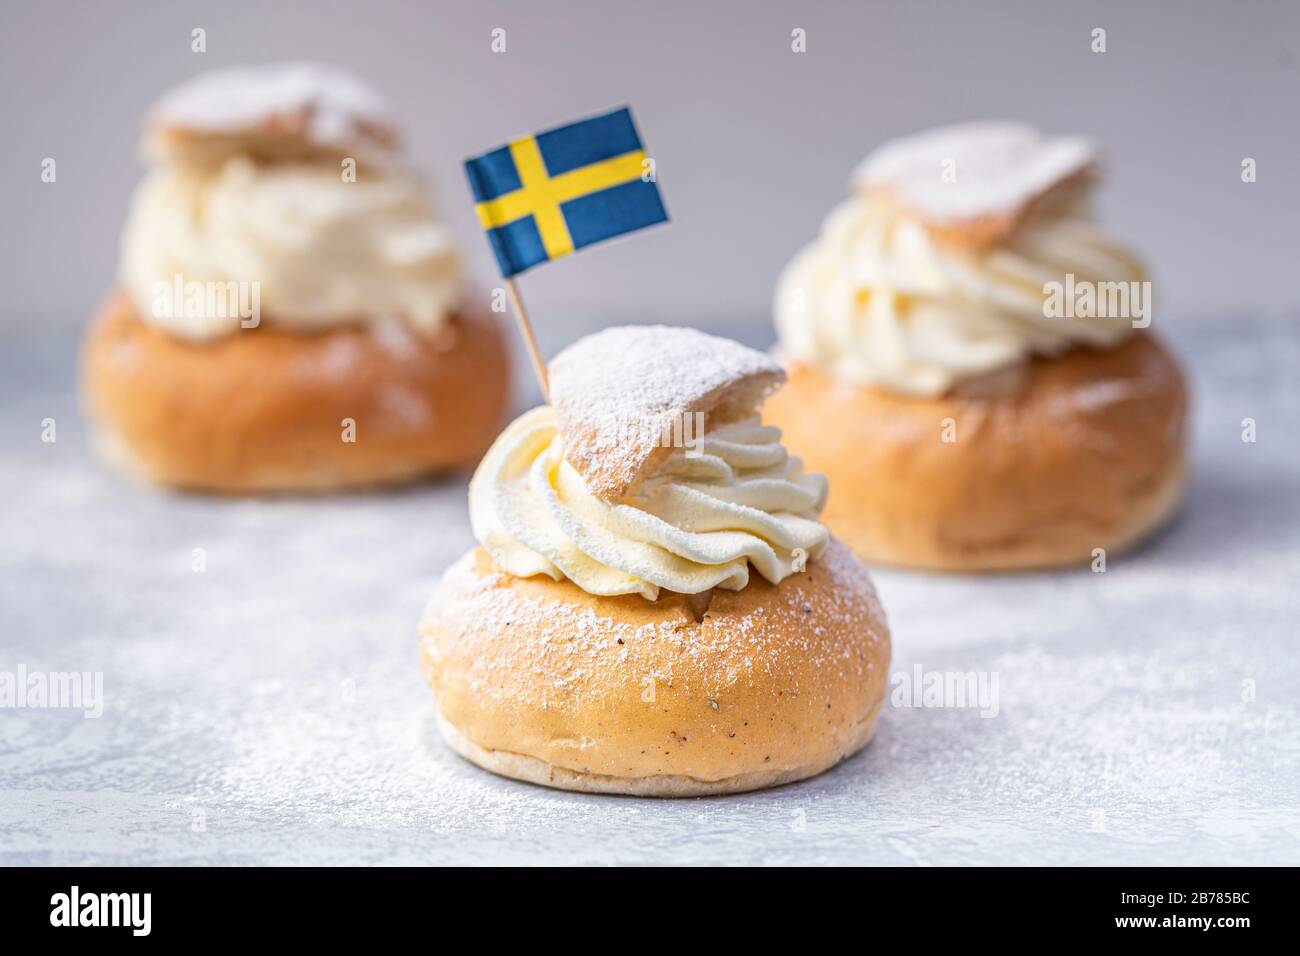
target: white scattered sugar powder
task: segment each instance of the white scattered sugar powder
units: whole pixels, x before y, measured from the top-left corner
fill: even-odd
[[[1104,575],[1083,569],[981,577],[874,571],[895,641],[892,669],[998,673],[1001,710],[990,720],[971,710],[886,707],[875,742],[838,769],[796,786],[720,799],[659,801],[570,794],[503,780],[464,763],[442,743],[418,662],[417,623],[439,573],[471,546],[463,483],[453,480],[388,494],[248,501],[163,493],[117,478],[91,461],[78,430],[70,339],[0,350],[0,439],[9,453],[0,472],[0,605],[6,617],[3,656],[37,670],[102,670],[106,708],[99,721],[55,711],[6,710],[0,718],[0,863],[55,864],[785,863],[1012,864],[1277,864],[1300,860],[1300,660],[1294,644],[1300,612],[1300,454],[1277,424],[1300,414],[1300,338],[1294,316],[1273,326],[1238,316],[1198,330],[1169,323],[1196,385],[1191,493],[1182,519],[1135,554],[1111,557]],[[46,415],[59,420],[58,444],[36,442],[32,428]],[[741,640],[736,680],[765,660]],[[1259,420],[1259,442],[1241,442],[1240,419]],[[190,571],[193,548],[207,549],[207,571]]]
[[[887,142],[867,157],[853,174],[855,184],[863,188],[889,187],[910,210],[937,223],[1012,213],[1047,190],[1096,164],[1098,157],[1096,147],[1084,138],[1069,136],[1047,136],[1024,124],[1009,122],[972,122],[930,130]],[[960,173],[950,180],[938,175],[947,163]]]
[[[597,702],[610,692],[610,683],[600,678],[610,665],[610,655],[653,676],[709,701],[721,699],[736,686],[786,686],[790,693],[815,691],[816,686],[800,687],[792,655],[824,677],[860,674],[865,668],[857,638],[881,639],[875,624],[883,614],[865,572],[840,542],[832,542],[820,559],[780,585],[781,596],[774,603],[719,617],[719,606],[731,596],[720,590],[703,622],[696,625],[683,609],[646,624],[614,619],[592,607],[566,603],[561,596],[523,594],[496,574],[480,577],[469,554],[450,570],[429,607],[440,627],[461,634],[464,641],[477,641],[484,635],[510,634],[513,653],[509,659],[474,659],[471,685],[487,706],[503,703],[543,709],[589,695]],[[516,682],[487,679],[495,672],[521,666],[547,678],[522,688]],[[844,583],[840,589],[811,592],[804,587],[816,575],[832,576]],[[812,626],[812,621],[836,622],[832,631]],[[689,659],[691,665],[679,672],[676,665]]]
[[[580,339],[549,362],[550,396],[565,442],[566,456],[597,495],[613,501],[634,484],[649,459],[661,448],[661,434],[690,410],[711,413],[714,406],[725,407],[729,417],[750,414],[785,374],[769,355],[728,340],[692,329],[661,326],[612,327]]]
[[[388,109],[381,97],[357,78],[337,67],[313,63],[283,63],[252,67],[232,67],[202,73],[169,91],[150,110],[149,123],[218,132],[238,132],[282,115],[305,114],[309,119],[308,135],[319,144],[345,147],[367,126],[390,126],[393,122]]]

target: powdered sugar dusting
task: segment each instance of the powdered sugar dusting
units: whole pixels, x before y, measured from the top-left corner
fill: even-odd
[[[584,338],[564,350],[549,365],[551,399],[564,439],[567,459],[583,475],[594,494],[607,500],[618,500],[644,475],[657,453],[663,451],[657,437],[665,426],[695,410],[736,419],[752,413],[785,374],[771,356],[729,340],[690,329],[661,326],[612,327]],[[630,422],[643,426],[629,433]]]
[[[610,667],[609,653],[635,667],[643,642],[668,642],[676,654],[656,659],[664,670],[644,675],[668,682],[687,681],[704,700],[717,700],[729,687],[785,684],[791,692],[816,690],[815,686],[799,688],[796,679],[800,666],[810,668],[821,680],[862,674],[868,665],[861,642],[875,646],[888,639],[881,627],[884,617],[868,574],[839,541],[832,541],[819,561],[810,564],[807,573],[787,579],[778,589],[779,599],[740,613],[721,610],[731,597],[718,592],[711,610],[698,625],[680,611],[664,613],[645,624],[616,619],[610,612],[564,601],[566,590],[542,596],[512,590],[509,575],[479,573],[472,553],[448,570],[426,613],[426,624],[459,635],[459,641],[475,641],[479,635],[511,633],[511,658],[497,659],[487,656],[474,660],[475,691],[487,703],[532,706],[545,710],[557,701],[583,708],[583,695],[605,695],[609,685],[599,674]],[[518,669],[546,677],[529,686],[490,677],[495,671]],[[835,580],[835,587],[812,589],[811,582],[823,574]],[[690,661],[683,671],[674,670],[674,661]]]
[[[1091,167],[1098,157],[1094,145],[1080,137],[1049,137],[1026,125],[1009,122],[974,122],[931,130],[885,143],[868,156],[854,173],[854,183],[863,188],[888,188],[902,204],[921,218],[941,224],[987,216],[1012,215],[1042,193]]]
[[[382,97],[351,74],[337,67],[314,63],[286,63],[225,68],[202,73],[169,91],[150,110],[148,120],[151,126],[173,126],[195,131],[239,133],[284,116],[303,116],[306,120],[305,134],[316,144],[340,148],[364,136],[367,128],[381,127],[390,130],[394,123]]]
[[[0,351],[0,499],[0,604],[8,626],[0,634],[0,669],[94,669],[104,672],[104,717],[25,709],[0,710],[0,862],[8,864],[781,864],[1278,864],[1300,860],[1300,660],[1294,649],[1300,550],[1300,455],[1281,423],[1300,417],[1300,324],[1235,318],[1201,329],[1168,325],[1197,382],[1192,493],[1183,519],[1138,554],[1111,558],[1107,569],[977,577],[873,571],[895,640],[892,670],[989,671],[1000,675],[1001,712],[990,720],[971,710],[886,707],[874,743],[833,771],[794,786],[733,797],[671,801],[589,796],[520,784],[479,770],[454,755],[437,734],[434,700],[419,671],[416,624],[440,572],[472,545],[463,484],[453,480],[393,494],[245,502],[161,493],[113,478],[89,459],[75,404],[71,337],[51,336],[45,349],[22,343],[33,326],[18,326]],[[32,423],[57,418],[58,443],[41,444]],[[1241,442],[1241,417],[1259,420],[1259,442]],[[207,571],[192,572],[193,548],[206,548]]]

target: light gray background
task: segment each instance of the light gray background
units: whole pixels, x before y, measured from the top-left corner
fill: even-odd
[[[0,710],[0,863],[714,863],[1295,863],[1300,857],[1300,657],[1296,653],[1300,568],[1300,344],[1295,303],[1297,12],[1289,3],[812,5],[560,4],[40,4],[0,4],[0,257],[6,280],[0,323],[0,669],[103,671],[107,703],[98,721],[54,710]],[[630,101],[660,169],[673,224],[538,270],[523,280],[548,355],[586,329],[624,319],[700,325],[763,347],[772,341],[767,303],[777,270],[843,193],[849,168],[879,139],[937,122],[1004,115],[1096,135],[1113,156],[1105,215],[1147,252],[1157,270],[1158,326],[1186,361],[1195,397],[1193,482],[1185,515],[1171,530],[1107,570],[973,578],[875,571],[895,636],[895,668],[998,672],[1002,712],[887,708],[876,740],[860,755],[811,782],[738,798],[662,802],[562,794],[495,778],[455,758],[438,739],[416,659],[415,624],[440,571],[470,544],[463,475],[398,493],[280,501],[211,500],[134,486],[97,467],[75,402],[77,330],[112,278],[117,230],[139,169],[133,148],[139,115],[163,87],[203,67],[294,56],[350,64],[390,95],[485,281],[493,276],[460,179],[459,160],[508,136]],[[488,31],[507,27],[511,52],[488,54]],[[791,27],[809,30],[809,54],[787,52]],[[1089,30],[1107,27],[1110,53],[1088,53]],[[188,53],[190,27],[208,29],[209,53]],[[58,159],[58,184],[39,183],[40,158]],[[1261,181],[1241,184],[1239,161],[1257,158]],[[40,442],[42,419],[57,419],[59,442]],[[1240,441],[1242,418],[1258,421],[1258,443]],[[190,571],[193,548],[207,549],[208,571]]]
[[[117,237],[130,191],[142,172],[134,151],[141,114],[163,89],[194,73],[221,65],[301,58],[328,60],[353,68],[387,95],[408,126],[412,151],[437,180],[446,213],[459,225],[476,272],[492,279],[488,250],[474,223],[460,165],[462,158],[515,136],[625,102],[632,104],[650,151],[657,159],[672,225],[527,275],[523,288],[540,322],[564,310],[623,319],[765,323],[777,271],[846,192],[850,170],[870,148],[887,138],[932,125],[975,118],[1024,118],[1052,131],[1087,133],[1106,146],[1113,170],[1101,204],[1107,220],[1150,256],[1162,313],[1221,315],[1293,304],[1300,155],[1300,4],[1284,0],[1046,3],[1039,0],[982,3],[722,2],[366,2],[192,3],[6,0],[0,7],[0,207],[6,215],[0,238],[8,321],[78,321],[113,278]],[[507,29],[508,53],[491,54],[488,34],[497,25]],[[1258,160],[1259,182],[1242,184],[1239,164],[1246,155]],[[40,161],[48,155],[58,161],[58,184],[40,182]],[[1099,25],[1108,31],[1108,53],[1090,53],[1090,32]],[[190,29],[207,30],[208,53],[190,53]],[[808,53],[790,53],[792,28],[808,30]]]

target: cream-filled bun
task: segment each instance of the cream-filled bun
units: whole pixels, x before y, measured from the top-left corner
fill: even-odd
[[[378,96],[342,70],[311,64],[287,64],[204,73],[165,95],[149,113],[143,144],[150,168],[132,200],[121,243],[118,287],[88,333],[83,360],[85,400],[111,458],[158,482],[186,488],[233,493],[314,490],[396,482],[474,461],[492,439],[507,404],[508,366],[504,335],[486,308],[471,303],[457,245],[435,209],[425,182],[404,157],[395,125]]]
[[[551,405],[529,411],[509,426],[485,456],[470,486],[471,523],[480,545],[445,572],[422,622],[421,658],[438,703],[442,733],[455,750],[478,765],[504,775],[566,789],[662,796],[737,792],[794,781],[819,773],[860,749],[872,736],[886,687],[891,638],[867,572],[818,520],[827,496],[826,480],[785,449],[780,431],[761,422],[761,405],[785,376],[764,354],[689,329],[612,328],[576,343],[550,363]]]
[[[1017,123],[975,123],[932,131],[887,144],[868,157],[855,174],[856,193],[829,216],[819,237],[793,259],[778,281],[774,315],[790,383],[769,405],[769,417],[834,488],[824,518],[858,555],[873,562],[939,570],[986,571],[1073,564],[1132,547],[1174,514],[1185,487],[1187,392],[1178,363],[1151,332],[1151,285],[1141,258],[1094,219],[1089,200],[1099,178],[1098,156],[1087,140],[1047,136]]]

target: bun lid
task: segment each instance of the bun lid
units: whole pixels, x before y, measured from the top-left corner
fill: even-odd
[[[985,121],[941,127],[885,143],[870,154],[855,171],[852,182],[861,190],[886,193],[934,233],[957,244],[980,247],[991,245],[1008,236],[1039,201],[1087,183],[1097,173],[1098,151],[1089,140],[1075,136],[1048,136],[1026,124],[1007,121]]]
[[[170,90],[157,101],[147,114],[144,148],[147,158],[160,162],[197,162],[219,159],[238,152],[265,159],[296,159],[320,156],[351,156],[371,162],[380,161],[399,146],[399,132],[382,98],[348,71],[325,64],[300,62],[224,68],[202,73]]]
[[[615,503],[637,488],[674,450],[665,438],[688,417],[701,412],[710,427],[756,415],[765,399],[786,379],[781,367],[766,354],[727,339],[684,328],[660,326],[612,327],[577,341],[548,364],[551,403],[564,444],[566,460],[582,475],[593,495]]]

